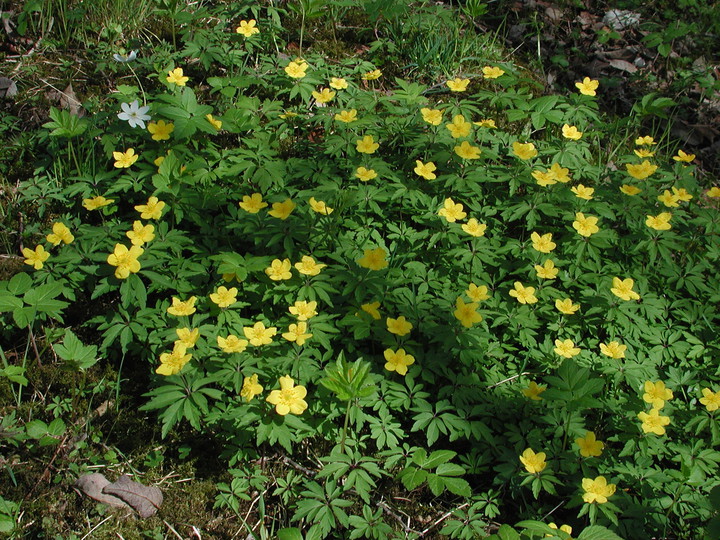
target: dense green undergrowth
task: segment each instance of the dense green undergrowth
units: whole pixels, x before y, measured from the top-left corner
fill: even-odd
[[[207,459],[226,471],[174,500],[195,509],[208,534],[296,538],[483,538],[697,538],[717,532],[720,383],[718,369],[720,186],[698,179],[693,155],[639,126],[640,116],[617,119],[605,116],[596,105],[604,85],[588,78],[549,96],[527,71],[457,22],[432,42],[424,29],[447,24],[457,13],[444,6],[404,27],[388,12],[385,31],[403,34],[416,62],[403,66],[381,64],[382,51],[403,51],[372,40],[369,60],[355,55],[332,57],[307,42],[322,22],[341,33],[347,21],[366,24],[357,34],[372,37],[365,15],[354,2],[296,2],[283,6],[230,3],[184,11],[182,3],[166,1],[152,12],[165,44],[145,45],[139,27],[130,46],[117,47],[122,28],[98,46],[104,57],[95,67],[115,80],[111,95],[88,100],[84,117],[56,107],[35,137],[47,153],[7,200],[5,246],[22,239],[22,256],[9,249],[0,294],[3,413],[1,438],[8,489],[0,500],[0,531],[39,536],[86,534],[79,517],[69,527],[23,513],[22,459],[43,462],[57,484],[71,484],[76,474],[104,468],[168,486],[167,462],[183,467]],[[166,526],[190,537],[193,517],[166,502],[158,511]],[[106,510],[81,501],[98,535],[120,533],[117,518],[103,528]],[[169,533],[155,517],[126,534],[160,538]],[[158,446],[128,448],[114,442],[138,429]],[[641,110],[665,111],[666,101],[651,97]],[[477,56],[483,43],[493,56]]]

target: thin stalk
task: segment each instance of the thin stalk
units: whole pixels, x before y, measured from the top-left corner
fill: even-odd
[[[352,404],[352,400],[347,401],[347,406],[344,421],[342,435],[340,445],[341,443],[341,450],[344,454],[345,450],[345,443],[346,437],[349,421],[349,415]]]

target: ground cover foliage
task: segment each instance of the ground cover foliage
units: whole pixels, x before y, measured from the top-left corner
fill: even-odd
[[[487,6],[477,1],[457,6],[373,2],[187,3],[164,0],[156,5],[127,1],[128,16],[73,35],[72,17],[113,17],[114,10],[87,11],[66,2],[19,5],[12,19],[21,35],[53,35],[44,45],[51,56],[85,40],[98,93],[81,103],[70,89],[32,134],[7,124],[6,132],[17,137],[3,151],[3,279],[0,283],[3,487],[0,493],[0,531],[20,537],[90,537],[473,538],[714,538],[720,526],[718,325],[720,237],[720,182],[696,167],[696,157],[652,121],[672,107],[661,95],[643,99],[628,117],[612,118],[598,108],[605,83],[583,76],[550,94],[522,63],[502,53],[495,37],[476,32]],[[117,477],[126,472],[167,491],[158,516],[141,521],[93,504],[69,490],[75,478],[92,469]]]

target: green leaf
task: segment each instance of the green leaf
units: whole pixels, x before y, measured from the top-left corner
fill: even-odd
[[[437,468],[435,472],[441,476],[462,476],[465,472],[464,468],[459,465],[450,463],[441,463]]]
[[[25,293],[31,288],[32,284],[32,279],[26,272],[21,272],[21,273],[14,275],[9,281],[7,285],[7,291],[14,295],[20,295]]]
[[[409,466],[401,473],[400,478],[405,487],[409,490],[415,489],[425,481],[427,477],[427,472],[421,469],[415,468],[417,467]]]
[[[95,364],[99,359],[97,355],[98,346],[85,346],[75,335],[70,329],[67,329],[64,337],[63,344],[58,344],[54,345],[54,349],[58,356],[70,364],[76,369],[81,370],[86,370]]]
[[[456,495],[469,498],[472,494],[472,490],[470,484],[465,480],[461,478],[451,477],[443,477],[443,481],[446,489],[452,493]]]
[[[10,294],[4,292],[0,292],[0,313],[5,312],[9,312],[22,307],[23,303],[22,299]]]
[[[57,300],[54,299],[61,294],[63,287],[62,283],[57,282],[54,282],[41,285],[33,289],[28,290],[24,295],[24,302],[38,311],[59,319],[61,310],[68,306],[68,302]]]
[[[277,534],[278,540],[303,540],[303,536],[299,528],[285,528],[278,531]]]
[[[605,527],[597,525],[594,525],[587,527],[578,535],[577,540],[623,540],[622,538]]]
[[[434,496],[440,496],[445,489],[444,479],[433,473],[429,473],[427,476],[427,484]]]
[[[456,456],[456,452],[448,450],[437,450],[432,453],[423,463],[418,463],[422,468],[427,469],[432,469],[451,460]]]

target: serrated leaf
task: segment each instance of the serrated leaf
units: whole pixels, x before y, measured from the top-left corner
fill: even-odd
[[[610,530],[602,526],[596,525],[587,527],[578,535],[577,540],[624,540],[622,538]]]
[[[420,485],[426,480],[427,476],[427,472],[421,469],[418,469],[412,466],[408,466],[402,473],[400,478],[403,484],[408,490],[412,490],[416,488]]]
[[[433,469],[444,463],[448,462],[456,456],[456,452],[448,450],[438,450],[431,453],[430,455],[420,466],[425,469]]]

